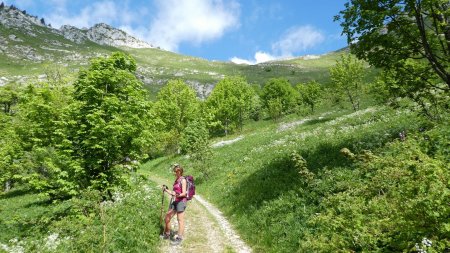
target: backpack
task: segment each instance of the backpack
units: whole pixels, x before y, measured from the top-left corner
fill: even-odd
[[[184,176],[184,177],[186,180],[187,184],[186,188],[186,192],[187,196],[186,195],[187,200],[191,200],[195,194],[195,187],[194,180],[193,176],[189,175],[188,176]],[[180,187],[182,187],[181,183],[181,179],[180,182]]]

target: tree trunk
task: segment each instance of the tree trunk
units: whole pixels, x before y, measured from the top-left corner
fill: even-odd
[[[355,112],[356,111],[357,111],[359,106],[356,105],[356,101],[355,100],[351,94],[351,93],[348,88],[347,90],[346,88],[346,92],[350,102],[351,102],[352,106]]]

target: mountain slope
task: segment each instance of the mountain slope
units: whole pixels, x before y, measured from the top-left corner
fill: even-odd
[[[81,29],[68,25],[55,29],[45,24],[44,20],[27,14],[23,11],[9,7],[4,7],[0,12],[0,85],[12,82],[25,82],[36,77],[45,78],[46,69],[57,68],[64,68],[69,72],[76,72],[82,67],[88,64],[89,59],[100,56],[104,56],[118,50],[128,52],[137,60],[138,66],[137,75],[154,95],[169,79],[183,79],[195,89],[200,97],[208,95],[214,85],[226,76],[237,75],[242,75],[252,84],[263,85],[269,78],[280,77],[287,78],[293,84],[314,80],[324,83],[329,82],[328,68],[333,65],[338,56],[347,52],[333,52],[325,55],[312,57],[302,57],[291,60],[270,62],[256,65],[238,65],[230,62],[208,61],[204,59],[182,55],[158,49],[125,33],[106,24],[98,24],[88,29]]]

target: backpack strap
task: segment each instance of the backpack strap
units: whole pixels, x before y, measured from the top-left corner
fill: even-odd
[[[188,182],[186,178],[187,177],[181,176],[179,182],[181,190],[183,189],[182,186],[182,180],[185,179],[186,183],[186,196],[183,198],[187,198],[189,194],[189,191]]]

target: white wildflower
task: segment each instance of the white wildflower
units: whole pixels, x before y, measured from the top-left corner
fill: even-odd
[[[423,245],[427,247],[431,247],[432,245],[432,241],[426,238],[423,238],[422,243]]]
[[[47,237],[47,239],[45,245],[48,249],[55,250],[59,244],[61,242],[58,240],[59,234],[55,233],[51,234]]]

